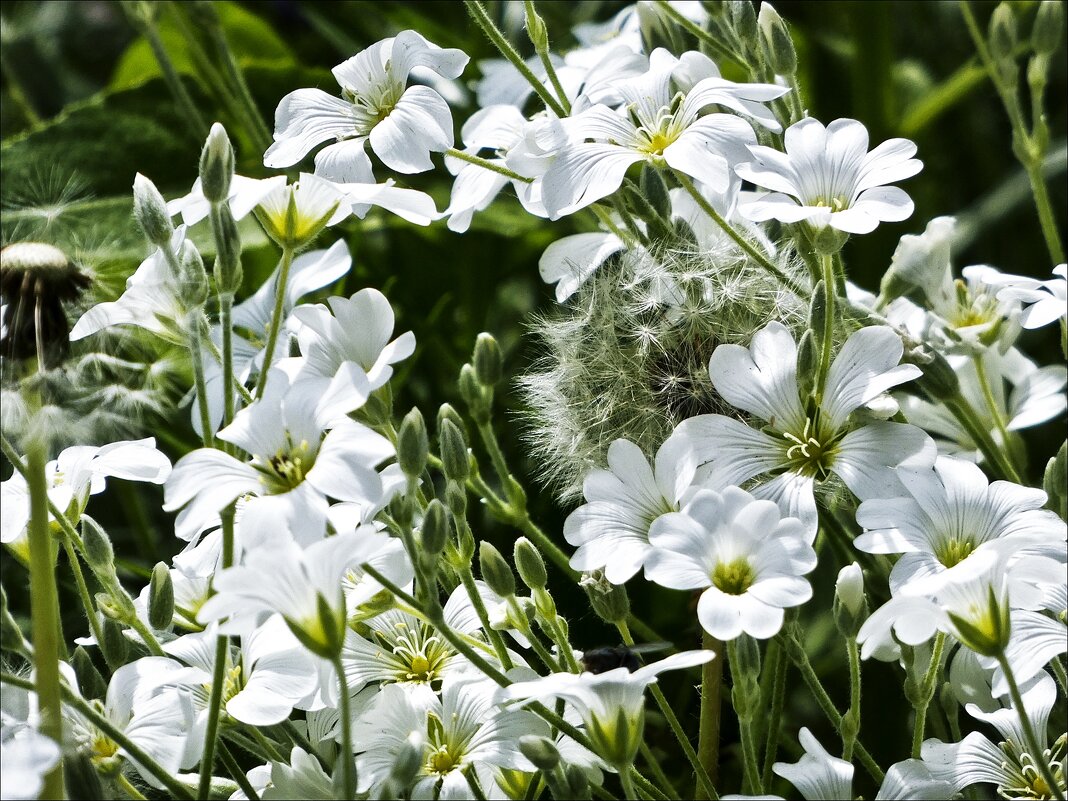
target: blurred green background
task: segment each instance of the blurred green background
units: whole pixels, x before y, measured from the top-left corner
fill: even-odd
[[[4,2],[0,8],[3,79],[0,112],[0,195],[3,242],[36,238],[66,246],[100,278],[99,295],[113,297],[148,250],[130,215],[130,188],[136,171],[153,179],[168,198],[184,194],[194,180],[200,144],[177,110],[148,44],[133,28],[117,2]],[[797,42],[805,106],[819,120],[853,116],[867,124],[873,145],[893,135],[915,139],[926,169],[904,185],[917,204],[913,218],[848,243],[845,255],[852,279],[875,288],[902,233],[919,233],[932,216],[960,215],[967,232],[954,264],[988,263],[1008,272],[1047,277],[1050,267],[1026,181],[1011,151],[1010,130],[1003,108],[977,62],[956,2],[829,2],[778,2]],[[553,307],[552,290],[538,279],[537,258],[550,241],[593,225],[583,214],[551,224],[526,216],[513,198],[502,197],[461,236],[439,224],[422,229],[377,212],[334,230],[348,238],[355,268],[334,292],[347,295],[366,285],[383,289],[397,311],[398,331],[413,330],[420,345],[395,382],[398,413],[418,404],[430,421],[442,401],[462,407],[454,381],[480,330],[492,331],[504,348],[510,378],[523,372],[536,351],[525,330],[532,313]],[[269,2],[217,3],[227,36],[268,126],[279,98],[293,89],[312,86],[337,91],[328,69],[374,41],[412,27],[440,46],[461,48],[473,57],[464,78],[470,90],[479,60],[497,55],[457,2]],[[145,581],[136,574],[178,550],[157,488],[112,482],[115,490],[90,503],[89,511],[109,527],[135,590]],[[258,178],[267,174],[249,138],[198,74],[173,7],[163,3],[160,33],[204,117],[225,122],[238,150],[238,173]],[[883,765],[902,756],[906,705],[886,667],[866,667],[866,742]],[[510,457],[527,484],[535,520],[556,537],[565,514],[537,484],[538,466],[527,461],[517,431],[518,402],[511,381],[501,390],[497,423]],[[1049,181],[1058,221],[1065,222],[1066,69],[1064,47],[1057,52],[1047,96],[1052,140]],[[652,625],[678,644],[697,641],[682,594],[633,587],[633,605]],[[575,44],[569,28],[579,21],[608,19],[622,2],[539,2],[555,50]],[[575,644],[581,648],[615,641],[587,609],[582,593],[563,590],[561,606],[571,614]],[[810,624],[811,651],[821,672],[845,665],[826,615]],[[175,458],[196,444],[184,408],[170,420],[146,420],[146,434],[170,432],[165,448]],[[278,254],[259,234],[244,253],[246,289],[254,288],[273,267]],[[1058,420],[1029,433],[1034,481],[1064,434],[1064,421]],[[488,2],[487,7],[526,54],[520,3]],[[804,724],[829,735],[805,692],[795,692],[785,730]],[[444,169],[399,181],[430,192],[444,209],[452,182]],[[1044,364],[1059,359],[1055,335],[1026,332],[1021,345]],[[2,577],[16,609],[26,610],[22,567],[5,558]],[[815,578],[817,608],[829,609],[835,568],[826,564]],[[515,533],[486,518],[478,532],[509,551]],[[668,684],[692,724],[697,700],[686,682]],[[70,591],[65,626],[68,636],[80,635],[86,627]],[[1022,31],[1029,31],[1035,3],[1014,4]],[[832,690],[844,709],[847,677],[832,672]],[[466,103],[453,108],[458,127],[476,106],[469,90]],[[973,4],[984,27],[994,4]],[[664,754],[671,768],[683,769],[675,754]],[[888,693],[870,692],[885,680]]]

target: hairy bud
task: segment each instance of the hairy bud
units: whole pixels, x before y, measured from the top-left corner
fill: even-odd
[[[537,768],[542,771],[551,771],[560,763],[560,754],[554,743],[546,737],[534,735],[524,735],[519,738],[518,746],[521,753]]]
[[[214,204],[222,203],[228,199],[232,179],[234,172],[234,151],[225,129],[221,123],[216,122],[212,126],[200,156],[199,172],[203,194],[207,200]]]
[[[514,596],[516,588],[514,575],[511,568],[498,550],[490,543],[484,541],[479,544],[479,560],[482,577],[493,592],[505,598]]]
[[[107,683],[92,661],[87,651],[80,645],[75,648],[71,660],[71,664],[73,668],[81,694],[88,699],[104,699],[107,689]]]
[[[473,362],[476,378],[483,387],[491,388],[501,381],[503,369],[503,360],[499,344],[491,334],[483,332],[478,335],[474,349]]]
[[[761,3],[758,22],[765,54],[769,64],[776,75],[791,76],[796,73],[797,65],[797,57],[793,42],[784,22],[778,13],[769,2],[765,1]]]
[[[414,408],[403,418],[398,435],[398,443],[397,448],[398,462],[402,470],[409,479],[415,480],[421,475],[426,466],[429,449],[427,432],[424,419],[418,408]]]
[[[90,567],[98,578],[114,575],[114,550],[109,537],[96,521],[87,515],[82,515],[81,526],[85,558]]]
[[[1062,0],[1044,0],[1039,5],[1035,18],[1031,36],[1031,44],[1038,55],[1051,56],[1061,44],[1064,21],[1064,12]]]
[[[149,593],[148,612],[149,622],[153,629],[168,629],[172,622],[175,608],[173,583],[170,571],[164,562],[158,562],[153,569],[150,582]]]
[[[430,501],[425,511],[421,532],[421,543],[424,551],[431,555],[436,556],[444,550],[449,535],[449,525],[446,508],[441,501],[435,498]]]
[[[439,445],[443,467],[446,478],[456,481],[463,482],[468,477],[470,470],[468,447],[463,432],[450,418],[443,418],[439,424]]]
[[[161,248],[169,248],[170,239],[174,231],[165,201],[153,182],[142,174],[137,173],[133,184],[134,206],[134,215],[139,225],[152,243]]]
[[[521,537],[516,542],[514,548],[514,559],[518,573],[526,586],[531,589],[544,589],[547,584],[547,574],[544,561],[538,549],[525,537]]]

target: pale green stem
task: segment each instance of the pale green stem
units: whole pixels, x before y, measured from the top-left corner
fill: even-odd
[[[232,422],[235,410],[235,401],[232,388],[234,383],[232,313],[234,297],[231,293],[220,293],[218,298],[219,302],[222,343],[222,368],[223,376],[222,385],[224,389],[224,408],[222,425],[223,429]]]
[[[79,558],[73,544],[68,537],[64,536],[63,541],[64,549],[68,559],[80,599],[84,609],[92,635],[98,644],[103,643],[103,631],[95,605],[89,591],[85,577],[80,565]],[[107,661],[107,652],[101,649],[109,668],[113,673],[119,666]]]
[[[465,152],[454,147],[450,147],[445,152],[446,155],[496,173],[514,180],[529,184],[533,183],[534,179],[515,172],[497,163]]]
[[[819,332],[812,332],[820,336],[821,346],[820,358],[817,370],[815,389],[817,407],[822,404],[823,396],[827,377],[833,357],[833,341],[835,314],[836,285],[833,268],[833,258],[830,254],[821,253],[820,258],[826,303],[823,330]]]
[[[500,632],[493,629],[490,625],[488,613],[483,600],[478,590],[469,564],[463,566],[459,571],[461,581],[475,610],[484,631],[494,649],[498,658],[505,670],[511,670],[513,666],[512,661]]]
[[[257,399],[262,398],[265,390],[282,321],[286,291],[290,269],[295,254],[291,247],[284,247],[280,263],[278,278],[275,290],[275,303],[268,332],[268,337],[261,369],[256,386],[255,395]]]
[[[118,785],[129,797],[135,801],[147,801],[146,797],[120,772],[115,775],[115,780]]]
[[[808,292],[800,285],[784,273],[731,226],[698,191],[692,181],[684,173],[674,170],[674,174],[684,189],[688,192],[698,205],[741,249],[784,286],[802,298],[807,298]]]
[[[563,107],[528,67],[523,59],[493,22],[478,0],[465,0],[464,4],[469,14],[499,51],[520,73],[528,82],[539,97],[556,116],[562,118],[567,116],[567,112]]]
[[[219,757],[229,773],[242,790],[249,801],[259,801],[259,796],[247,778],[245,773],[235,759],[224,741],[220,741],[218,745]]]
[[[1018,484],[1025,483],[1015,467],[993,440],[990,436],[984,423],[964,397],[958,393],[955,397],[945,400],[944,405],[962,425],[983,454],[989,464],[1000,472],[1004,478]]]
[[[158,640],[148,626],[135,614],[127,621],[132,628],[140,635],[146,647],[153,656],[168,656],[163,650]]]
[[[745,782],[748,793],[762,794],[763,790],[760,784],[760,776],[757,769],[758,761],[755,745],[753,741],[752,722],[752,710],[747,708],[745,716],[739,714],[736,708],[736,715],[738,719],[742,752],[742,765]],[[734,686],[737,690],[741,682],[739,678],[740,672],[738,664],[737,645],[737,640],[732,640],[727,643],[728,657],[734,679]],[[746,698],[746,705],[748,708],[753,699]]]
[[[628,799],[641,799],[637,792],[634,783],[629,771],[625,766],[619,769],[620,782],[622,786],[623,798]]]
[[[914,705],[915,713],[911,755],[913,759],[920,759],[922,754],[922,746],[926,725],[927,711],[933,696],[935,685],[942,668],[942,656],[947,637],[944,632],[939,631],[935,639],[927,669],[924,675],[919,702]]]
[[[673,799],[678,799],[679,795],[675,790],[670,780],[665,773],[647,743],[643,740],[640,745],[640,750],[645,762],[652,774],[654,779],[659,782],[667,795]]]
[[[201,431],[202,442],[205,448],[214,447],[214,433],[211,422],[203,361],[202,344],[204,334],[201,317],[202,311],[191,312],[188,318],[189,326],[188,348],[193,369]]]
[[[855,637],[848,637],[846,642],[850,673],[850,708],[848,713],[853,717],[856,725],[856,730],[853,736],[844,740],[843,745],[843,759],[851,762],[855,739],[859,736],[861,717],[861,668],[859,650]]]
[[[1014,469],[1019,470],[1019,466],[1015,463],[1011,448],[1010,433],[1006,426],[1006,422],[993,393],[993,387],[982,355],[975,355],[973,360],[983,397],[988,409],[1002,440],[1002,444],[1007,460],[1013,464]]]
[[[557,647],[562,662],[570,672],[577,673],[583,672],[582,669],[574,655],[574,652],[558,616],[547,620],[546,624],[549,628],[549,633]]]
[[[717,58],[738,62],[738,56],[723,47],[722,43],[710,33],[686,17],[672,6],[668,0],[657,0],[658,9],[683,29],[687,31],[708,47]]]
[[[566,115],[571,115],[571,105],[566,93],[560,81],[550,57],[546,41],[544,47],[535,42],[535,48],[553,88]],[[524,0],[528,15],[533,16],[535,13],[533,0]]]
[[[1068,696],[1068,674],[1062,661],[1062,657],[1058,656],[1051,659],[1050,666],[1059,685],[1063,695]]]
[[[1019,717],[1028,749],[1044,780],[1055,798],[1059,801],[1065,801],[1065,795],[1054,777],[1050,768],[1049,761],[1036,733],[1034,725],[1026,711],[1023,699],[1010,664],[1003,650],[997,657],[1000,666],[1005,676],[1014,708]]]
[[[489,453],[492,465],[509,504],[513,510],[521,510],[525,508],[525,503],[519,496],[515,488],[517,484],[509,469],[493,428],[489,422],[478,423],[478,430],[484,445]]]
[[[788,662],[784,649],[780,646],[776,651],[778,659],[775,663],[772,684],[772,703],[769,722],[767,727],[766,736],[767,740],[761,778],[762,786],[768,788],[772,779],[772,769],[776,759],[779,742],[780,726],[785,700],[786,677]]]
[[[61,686],[62,701],[88,719],[92,724],[127,753],[166,788],[174,797],[189,801],[193,801],[193,796],[181,783],[165,770],[148,754],[130,739],[105,716],[98,712],[93,705],[65,686]],[[7,684],[27,690],[34,690],[34,685],[31,681],[6,673],[0,673],[0,683]],[[42,792],[42,798],[47,796]]]
[[[617,226],[611,217],[611,212],[600,203],[594,203],[589,207],[602,225],[626,244],[628,248],[632,248],[639,244],[636,236],[628,230]]]
[[[46,473],[46,455],[44,443],[34,437],[27,445],[27,481],[30,500],[30,517],[28,529],[30,574],[31,624],[34,650],[35,686],[41,720],[38,730],[58,744],[63,744],[63,723],[60,692],[58,599],[55,581],[55,562],[48,510],[48,485]],[[62,758],[43,777],[42,798],[65,798],[63,763]]]
[[[721,690],[723,671],[723,644],[704,631],[702,643],[704,649],[716,651],[717,657],[703,664],[700,698],[700,718],[698,748],[698,761],[713,787],[718,778],[721,705]],[[697,798],[703,797],[698,793]]]

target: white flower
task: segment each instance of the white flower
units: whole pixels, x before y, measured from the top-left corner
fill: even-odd
[[[530,712],[498,706],[495,694],[498,685],[483,679],[466,677],[446,680],[440,695],[428,698],[429,705],[414,703],[407,689],[398,685],[390,685],[382,689],[371,708],[361,716],[354,726],[353,739],[360,751],[357,761],[360,792],[375,791],[389,779],[396,756],[412,742],[409,738],[414,731],[421,734],[422,762],[409,796],[415,798],[467,799],[475,797],[463,773],[472,770],[487,797],[498,798],[493,777],[495,767],[531,772],[534,768],[515,746],[520,737],[527,734],[547,732],[549,728]]]
[[[714,104],[753,118],[766,127],[777,131],[780,125],[762,103],[777,98],[789,90],[770,84],[736,84],[721,78],[709,60],[703,69],[707,75],[681,95],[672,95],[671,84],[675,70],[681,64],[691,67],[660,48],[650,56],[650,70],[644,75],[614,84],[624,99],[625,109],[618,112],[605,105],[597,105],[565,121],[574,143],[564,147],[543,178],[543,201],[551,219],[575,212],[618,190],[630,165],[643,161],[670,166],[722,192],[731,180],[731,166],[747,156],[746,145],[757,142],[750,123],[732,114],[714,113],[700,116],[702,110]]]
[[[675,434],[689,438],[699,462],[710,462],[712,486],[736,486],[757,478],[752,494],[777,501],[786,516],[800,518],[814,533],[816,524],[815,486],[835,473],[858,498],[885,497],[897,486],[894,469],[903,464],[924,468],[933,463],[935,447],[924,431],[906,424],[879,422],[857,425],[851,422],[851,414],[892,387],[921,375],[918,367],[898,364],[904,348],[898,335],[886,326],[865,327],[850,336],[830,365],[821,405],[808,414],[797,383],[797,347],[787,327],[775,321],[754,335],[750,348],[729,344],[718,346],[709,363],[711,381],[724,400],[761,421],[750,425],[722,415],[701,415],[680,423]]]
[[[296,163],[315,147],[330,140],[336,141],[316,155],[316,173],[343,181],[356,170],[365,175],[371,170],[365,147],[367,143],[389,169],[408,174],[432,169],[429,152],[442,152],[452,145],[452,117],[446,101],[435,91],[425,86],[406,87],[411,69],[423,66],[446,78],[457,78],[470,59],[459,50],[438,48],[414,31],[406,30],[392,38],[383,39],[334,68],[332,73],[342,88],[342,100],[317,89],[299,89],[283,97],[276,111],[274,142],[264,155],[264,166],[281,169]]]
[[[26,729],[18,735],[0,738],[0,798],[7,800],[37,799],[43,787],[43,778],[59,761],[61,753],[55,741],[31,729]]]
[[[765,640],[781,630],[785,608],[803,605],[813,594],[808,581],[800,576],[813,570],[817,562],[809,534],[799,519],[781,518],[778,506],[771,501],[759,500],[738,487],[729,487],[721,493],[703,489],[692,496],[681,512],[667,514],[654,521],[648,537],[652,550],[645,563],[646,578],[668,588],[689,590],[704,589],[697,604],[697,616],[704,629],[719,641],[733,640],[743,633]]]
[[[326,227],[338,224],[352,212],[351,204],[347,203],[344,191],[336,184],[317,175],[306,173],[300,173],[297,180],[290,184],[279,184],[263,197],[254,210],[263,229],[279,246],[299,250],[308,244]]]
[[[640,570],[651,550],[649,539],[650,525],[661,515],[678,510],[693,481],[696,466],[689,452],[688,443],[670,437],[657,452],[654,470],[638,446],[624,439],[615,440],[608,448],[608,470],[594,470],[585,479],[583,489],[587,502],[569,515],[564,525],[564,536],[568,543],[578,547],[570,562],[574,569],[585,572],[604,568],[606,578],[612,583],[622,584]]]
[[[894,594],[911,592],[908,585],[922,579],[924,591],[930,593],[933,579],[955,569],[974,555],[989,548],[999,548],[1006,552],[1041,543],[1053,538],[1065,539],[1068,534],[1065,523],[1053,512],[1043,508],[1047,498],[1045,492],[1002,481],[990,482],[979,468],[972,463],[947,457],[938,457],[932,471],[898,470],[898,476],[910,497],[865,500],[857,510],[857,521],[866,531],[853,541],[857,549],[871,553],[902,553],[890,575],[890,587]]]
[[[810,117],[792,125],[785,132],[785,154],[765,146],[749,145],[753,161],[737,165],[736,170],[742,178],[772,192],[740,207],[741,214],[755,221],[777,220],[788,223],[806,221],[817,227],[829,226],[848,233],[870,233],[882,221],[900,221],[910,217],[914,207],[912,201],[902,189],[885,185],[914,175],[922,169],[922,162],[912,158],[916,151],[916,145],[907,139],[890,139],[868,153],[868,131],[862,123],[851,119],[838,119],[826,127]]]
[[[594,232],[577,234],[561,238],[548,246],[539,260],[539,272],[545,283],[556,283],[556,300],[562,304],[592,275],[595,270],[609,258],[625,248],[625,244],[616,234]]]
[[[1050,748],[1047,736],[1049,718],[1058,695],[1055,683],[1049,675],[1042,673],[1028,685],[1021,687],[1024,711],[1007,706],[987,713],[974,704],[966,704],[966,710],[971,716],[994,727],[1001,736],[997,745],[981,732],[971,732],[960,743],[946,744],[934,739],[923,742],[922,760],[934,776],[949,783],[956,794],[975,784],[990,784],[995,786],[999,798],[1050,798],[1054,795],[1037,768],[1038,760],[1045,760],[1058,782],[1062,795],[1066,789],[1064,768],[1068,735],[1061,734]],[[1020,717],[1027,713],[1044,753],[1030,754]]]
[[[172,470],[169,459],[155,448],[155,438],[147,438],[142,440],[116,442],[101,447],[73,446],[62,451],[56,460],[48,462],[45,469],[49,500],[75,525],[79,519],[91,495],[102,493],[106,488],[106,477],[162,484]],[[24,533],[30,517],[29,490],[21,474],[16,471],[9,480],[0,483],[0,543],[11,543]],[[50,521],[55,519],[49,514]]]
[[[392,340],[395,320],[393,310],[384,295],[376,289],[368,288],[353,294],[350,298],[330,297],[327,301],[329,309],[320,304],[302,306],[295,309],[293,315],[303,326],[298,335],[301,353],[305,359],[301,376],[313,375],[332,379],[346,362],[353,362],[366,373],[371,390],[379,389],[391,378],[393,370],[392,365],[409,357],[415,350],[415,335],[409,331]]]
[[[272,369],[265,395],[235,416],[234,421],[216,436],[239,447],[252,456],[248,463],[217,449],[199,449],[179,460],[165,486],[165,511],[181,510],[175,528],[177,536],[188,541],[210,524],[221,510],[243,495],[257,496],[245,503],[244,518],[249,518],[254,508],[261,514],[272,514],[291,524],[300,542],[321,538],[326,518],[327,496],[348,501],[377,501],[384,488],[375,467],[395,453],[388,440],[361,424],[339,417],[361,405],[371,391],[362,370],[349,362],[334,378],[293,383],[281,369]]]
[[[1053,268],[1052,272],[1056,277],[1045,282],[1020,276],[1003,275],[1002,280],[1007,286],[998,293],[998,299],[1003,300],[1019,301],[1028,304],[1021,314],[1020,323],[1024,329],[1033,329],[1042,327],[1059,319],[1064,320],[1068,314],[1068,265],[1062,263]]]
[[[540,701],[555,698],[564,700],[578,712],[598,754],[618,768],[629,765],[641,742],[644,717],[644,693],[647,686],[657,680],[659,674],[668,670],[683,669],[710,661],[716,655],[710,650],[681,652],[631,672],[625,666],[600,673],[556,673],[533,680],[510,685],[499,692],[501,698],[509,700]]]
[[[255,209],[263,199],[286,184],[286,177],[279,175],[263,179],[255,179],[235,174],[231,178],[230,192],[227,201],[234,220],[241,220]],[[209,216],[212,204],[204,196],[200,178],[197,178],[188,194],[180,198],[167,202],[168,213],[173,216],[181,214],[183,223],[187,226],[192,226]]]

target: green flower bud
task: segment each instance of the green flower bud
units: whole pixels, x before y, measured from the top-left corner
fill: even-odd
[[[445,503],[452,515],[457,518],[462,518],[466,516],[467,502],[467,492],[465,487],[462,483],[455,480],[448,480],[446,484],[445,495]]]
[[[533,2],[526,2],[526,18],[525,20],[528,37],[538,53],[545,53],[549,50],[547,31],[544,21],[535,9]]]
[[[408,494],[404,493],[399,493],[392,498],[387,508],[391,517],[399,524],[403,526],[411,526],[414,516],[413,504]]]
[[[547,584],[547,574],[544,561],[538,549],[525,537],[520,537],[514,544],[514,559],[518,573],[526,586],[531,589],[544,589]]]
[[[735,660],[731,665],[731,671],[737,685],[744,678],[759,678],[761,667],[761,657],[759,643],[752,637],[743,633],[735,641],[733,646]]]
[[[491,334],[483,332],[478,335],[473,354],[473,362],[476,378],[481,385],[490,389],[500,382],[503,369],[503,361],[500,347],[497,341]]]
[[[367,401],[360,411],[372,424],[382,424],[391,421],[393,404],[391,385],[387,383],[378,389],[371,393]]]
[[[217,291],[221,294],[235,294],[241,286],[243,275],[240,257],[241,251],[241,243],[237,225],[227,204],[221,204],[211,210],[211,219],[217,250],[214,266],[214,274]]]
[[[994,58],[999,61],[1014,60],[1014,52],[1018,39],[1017,25],[1014,13],[1008,3],[1002,2],[995,9],[990,19],[989,26],[989,37],[991,52]]]
[[[216,122],[212,126],[200,156],[199,172],[203,194],[207,200],[213,203],[222,203],[228,199],[234,168],[235,155],[232,145],[222,124]]]
[[[937,350],[924,346],[906,352],[903,361],[917,365],[923,371],[923,375],[916,379],[917,386],[933,401],[943,401],[958,397],[960,390],[959,377],[943,356]]]
[[[436,557],[444,550],[449,535],[449,523],[446,509],[440,500],[435,498],[430,501],[425,511],[423,522],[420,532],[421,544],[424,551]]]
[[[437,415],[437,425],[439,432],[444,421],[449,420],[459,429],[466,439],[467,435],[466,426],[462,417],[458,411],[450,403],[443,403],[439,408]]]
[[[178,278],[182,300],[187,309],[195,310],[198,315],[200,309],[206,301],[208,293],[208,283],[206,270],[199,252],[193,242],[187,240],[183,245],[179,258],[180,274]]]
[[[114,553],[112,544],[108,536],[95,520],[84,514],[81,520],[81,529],[86,561],[95,574],[100,578],[102,574],[108,576],[114,576]]]
[[[641,194],[649,205],[653,208],[658,216],[664,220],[671,220],[671,203],[668,189],[658,169],[646,161],[641,170],[639,182]]]
[[[77,752],[73,750],[69,753],[64,753],[63,764],[64,783],[69,790],[77,787],[77,794],[71,797],[91,799],[108,797],[103,788],[100,776],[102,772],[89,753]],[[121,760],[117,757],[107,757],[105,761],[114,760],[117,769],[121,764]]]
[[[797,65],[797,57],[792,39],[781,17],[769,2],[765,0],[761,4],[758,19],[758,24],[761,34],[764,50],[768,63],[776,75],[791,76],[796,73]]]
[[[554,743],[546,737],[534,735],[524,735],[519,738],[518,746],[521,753],[538,769],[545,772],[551,771],[560,763],[560,754]]]
[[[742,43],[751,48],[756,48],[759,44],[759,28],[757,15],[751,0],[741,0],[741,2],[731,2],[728,6],[731,18],[731,25]]]
[[[826,255],[832,255],[841,250],[848,238],[849,234],[827,225],[822,227],[812,229],[812,238],[814,247],[818,253]]]
[[[492,544],[484,541],[479,544],[479,560],[482,577],[493,592],[502,597],[507,598],[515,595],[516,588],[514,575],[510,567],[501,554]]]
[[[822,279],[814,286],[809,308],[808,328],[813,334],[813,344],[817,349],[821,346],[825,328],[828,303],[828,288]]]
[[[121,665],[126,663],[129,650],[129,640],[125,637],[121,625],[106,616],[102,623],[102,640],[99,645],[106,661],[110,664]]]
[[[408,735],[398,752],[394,755],[389,775],[389,783],[395,791],[392,797],[400,797],[408,791],[414,782],[423,762],[424,746],[424,736],[422,732],[414,731]]]
[[[107,683],[94,664],[87,651],[80,645],[75,648],[71,660],[71,664],[75,674],[80,692],[86,699],[104,699],[107,689]]]
[[[1064,15],[1063,4],[1061,0],[1044,0],[1039,5],[1035,18],[1031,36],[1032,48],[1040,55],[1051,56],[1058,48],[1062,40],[1062,31],[1064,23]]]
[[[128,606],[124,602],[124,591],[114,595],[106,592],[100,592],[95,595],[96,605],[102,615],[109,620],[121,623],[127,623],[135,613],[132,603]]]
[[[798,345],[796,370],[797,374],[799,390],[802,397],[807,397],[813,393],[819,356],[813,329],[807,329],[803,333]]]
[[[555,796],[558,798],[588,798],[590,794],[589,788],[590,782],[589,778],[585,771],[579,766],[574,764],[569,764],[564,768],[565,788],[565,794]]]
[[[544,620],[547,625],[554,623],[562,624],[566,630],[566,621],[562,618],[558,618],[556,605],[549,592],[544,588],[536,588],[532,590],[532,598],[536,613]],[[546,631],[551,634],[550,628],[546,628]]]
[[[417,480],[425,468],[427,463],[429,449],[427,432],[424,419],[418,408],[414,408],[403,418],[398,435],[398,442],[397,446],[398,462],[402,470],[410,480]]]
[[[835,595],[832,605],[832,612],[838,630],[844,637],[855,639],[868,614],[868,607],[864,592],[864,577],[860,566],[855,562],[842,568],[839,572],[835,587]]]
[[[153,182],[142,174],[137,173],[133,184],[134,206],[134,216],[150,242],[161,248],[168,248],[174,231],[165,201]]]
[[[1046,467],[1043,480],[1043,487],[1048,497],[1046,507],[1054,511],[1063,519],[1068,520],[1068,440],[1060,448],[1055,456],[1049,460]]]
[[[580,583],[586,592],[595,613],[604,621],[614,624],[625,621],[630,612],[629,598],[624,585],[613,585],[604,578],[603,573],[598,573],[585,574]]]
[[[172,579],[170,571],[164,562],[158,562],[153,569],[150,582],[149,593],[148,614],[149,622],[153,629],[159,630],[169,628],[173,620],[174,610],[174,592]]]
[[[467,444],[462,430],[449,418],[444,418],[439,423],[439,446],[444,472],[447,479],[459,482],[464,482],[470,473],[469,454]]]
[[[469,364],[465,364],[461,369],[459,380],[459,389],[462,397],[467,405],[472,418],[479,424],[489,422],[491,410],[491,396],[477,379],[475,368]]]

